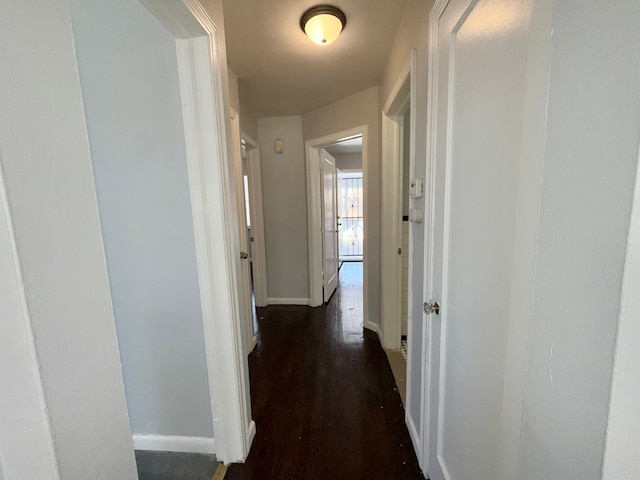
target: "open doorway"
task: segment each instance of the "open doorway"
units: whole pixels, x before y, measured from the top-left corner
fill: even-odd
[[[336,160],[336,165],[338,172],[337,190],[338,206],[338,250],[340,266],[345,262],[362,262],[364,251],[364,188],[362,166],[362,136],[353,138],[324,147]]]
[[[410,405],[412,399],[420,398],[422,388],[418,377],[411,374],[422,367],[414,361],[423,349],[421,325],[417,322],[412,322],[412,300],[416,274],[411,260],[414,254],[412,240],[414,232],[422,228],[421,222],[425,212],[413,201],[423,196],[422,188],[423,180],[414,176],[415,126],[415,51],[412,51],[384,105],[382,120],[383,185],[382,214],[383,235],[382,242],[382,298],[384,345],[407,413],[406,420],[416,446],[421,443],[415,425],[419,425],[420,408],[416,402]]]
[[[348,130],[307,141],[306,146],[307,170],[307,203],[308,217],[310,289],[310,306],[319,306],[324,303],[323,284],[324,260],[323,237],[324,229],[322,225],[323,213],[323,199],[320,164],[321,165],[322,150],[326,152],[326,148],[357,138],[361,138],[361,165],[363,184],[366,180],[367,164],[367,126],[362,126]],[[368,264],[366,255],[364,254],[367,250],[367,225],[363,224],[362,244],[363,250],[363,309],[364,327],[372,329],[381,336],[378,325],[367,321],[369,302],[368,298],[367,277]],[[363,216],[365,216],[367,200],[366,188],[363,188],[362,206]],[[336,176],[336,192],[337,190],[337,174]],[[336,230],[340,227],[336,223]]]
[[[100,2],[71,2],[71,15],[95,184],[115,321],[133,444],[135,449],[214,454],[223,462],[244,460],[255,432],[249,399],[246,359],[242,357],[242,339],[234,327],[240,320],[232,268],[239,252],[232,236],[235,230],[227,166],[225,96],[219,80],[225,67],[218,56],[218,29],[198,2],[157,2],[144,2],[149,12],[135,2],[122,2],[107,8]],[[118,38],[123,51],[107,48],[113,31],[123,31]],[[111,92],[105,96],[104,85],[109,83]]]
[[[363,151],[363,129],[354,131],[343,132],[307,143],[307,165],[309,200],[310,269],[311,299],[314,306],[326,303],[339,283],[340,271],[344,262],[359,262],[361,268],[355,270],[362,272],[365,268],[365,229],[364,218],[365,204],[363,183],[364,179],[364,168],[366,155]],[[364,285],[366,278],[362,278],[360,283]],[[366,310],[366,300],[363,306]]]
[[[403,403],[406,407],[407,379],[407,354],[409,295],[409,240],[410,236],[409,211],[410,198],[409,193],[411,154],[411,131],[410,126],[411,112],[410,105],[406,105],[394,118],[398,128],[397,133],[397,154],[387,159],[396,163],[398,171],[396,182],[397,186],[397,200],[395,213],[390,220],[396,233],[394,241],[397,246],[397,255],[392,258],[395,274],[390,287],[394,290],[395,296],[394,301],[387,310],[392,316],[387,315],[385,319],[394,324],[391,329],[396,333],[391,344],[385,346],[390,365]]]

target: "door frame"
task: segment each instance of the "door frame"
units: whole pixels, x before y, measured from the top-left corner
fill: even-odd
[[[244,132],[241,132],[241,138],[247,147],[247,166],[249,174],[249,194],[251,218],[251,231],[255,242],[251,245],[255,302],[257,307],[263,307],[268,305],[267,275],[265,241],[261,165],[260,146],[257,142]]]
[[[402,184],[403,174],[403,132],[407,127],[410,133],[409,174],[412,178],[415,171],[415,126],[416,98],[416,52],[413,48],[388,97],[382,112],[382,307],[383,345],[385,349],[399,350],[401,345],[401,292],[402,256],[397,253],[397,249],[402,247],[402,195],[409,192],[403,192]],[[408,305],[412,304],[413,295],[411,282],[408,284]],[[404,125],[404,113],[410,110],[410,125]],[[409,258],[412,257],[413,243],[409,232]],[[409,262],[409,280],[413,273],[412,262]],[[408,322],[411,322],[411,308],[408,308]],[[410,370],[408,365],[408,380]]]
[[[613,480],[623,477],[625,472],[631,472],[637,470],[637,442],[640,437],[637,420],[629,421],[633,416],[632,412],[640,400],[640,354],[637,349],[640,338],[640,325],[637,320],[640,315],[640,301],[637,293],[640,289],[640,168],[637,169],[628,235],[618,323],[612,375],[611,391],[602,475],[603,480]],[[640,167],[640,152],[637,164]]]
[[[323,304],[322,257],[322,250],[321,215],[320,172],[320,149],[329,145],[358,136],[362,137],[363,206],[364,223],[363,262],[363,309],[364,327],[372,330],[382,337],[379,327],[374,323],[368,321],[369,302],[367,277],[369,268],[368,257],[368,223],[366,219],[368,198],[366,184],[368,176],[368,125],[363,125],[314,139],[305,142],[306,158],[308,234],[309,242],[309,264],[310,306],[319,306]]]
[[[499,434],[503,457],[498,467],[498,478],[513,478],[518,464],[524,393],[530,320],[533,306],[533,295],[540,201],[541,196],[548,86],[550,39],[549,32],[552,26],[551,5],[543,5],[533,10],[530,29],[529,58],[527,65],[527,82],[523,115],[523,136],[519,171],[517,201],[520,214],[515,223],[515,238],[513,258],[511,290],[509,331],[506,342],[506,363],[510,366],[505,371],[503,398],[502,426]],[[439,47],[440,21],[451,0],[436,0],[429,17],[427,112],[427,150],[425,188],[424,288],[422,297],[429,302],[433,284],[434,245],[432,239],[435,217],[435,206],[431,193],[435,191],[438,130],[437,120],[440,58]],[[422,314],[426,324],[423,333],[423,374],[421,416],[423,436],[419,459],[426,476],[430,473],[430,453],[437,441],[437,424],[440,418],[438,401],[432,401],[430,393],[439,386],[440,354],[435,354],[434,342],[440,342],[439,331],[434,325],[439,322],[433,315]]]
[[[235,192],[229,164],[232,141],[229,117],[228,86],[221,57],[218,27],[198,0],[185,0],[181,3],[170,0],[139,0],[165,27],[176,39],[176,44],[188,171],[203,322],[204,340],[213,424],[215,453],[220,461],[228,463],[246,460],[256,429],[255,424],[251,418],[248,366],[242,332],[240,263]]]
[[[431,193],[435,188],[435,166],[437,129],[435,123],[437,112],[436,108],[438,88],[437,82],[438,76],[438,22],[450,0],[436,0],[429,15],[428,52],[427,120],[426,135],[427,156],[426,160],[425,197],[424,202],[425,206],[424,221],[425,226],[424,247],[423,300],[428,300],[431,290],[431,272],[430,266],[434,256],[431,231],[433,227],[434,209]],[[430,384],[433,380],[432,370],[433,366],[430,357],[431,340],[433,327],[432,319],[427,315],[423,314],[422,318],[425,322],[423,326],[422,345],[422,375],[420,419],[420,446],[418,455],[421,468],[428,478],[430,470],[431,430],[431,413],[433,406],[430,400]]]

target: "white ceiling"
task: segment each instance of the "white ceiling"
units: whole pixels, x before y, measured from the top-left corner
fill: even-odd
[[[316,45],[308,39],[299,26],[300,17],[308,8],[324,2],[311,0],[224,0],[224,12],[228,62],[239,78],[240,95],[245,102],[252,106],[258,116],[272,116],[302,114],[378,84],[407,0],[336,0],[333,4],[343,10],[347,18],[346,26],[339,38],[332,44],[325,46]]]
[[[342,141],[325,147],[328,152],[333,155],[350,154],[355,154],[362,153],[362,138],[363,137],[359,136],[354,138]]]

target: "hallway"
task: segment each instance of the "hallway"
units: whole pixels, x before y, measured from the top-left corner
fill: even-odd
[[[272,306],[258,309],[258,344],[249,359],[253,416],[257,425],[257,433],[245,465],[233,465],[226,474],[226,480],[371,479],[423,479],[404,421],[404,412],[385,353],[374,332],[362,329],[362,263],[345,263],[341,269],[339,288],[326,306],[315,308],[296,306]]]

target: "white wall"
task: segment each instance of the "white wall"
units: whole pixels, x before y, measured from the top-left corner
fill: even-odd
[[[304,141],[310,140],[361,126],[367,125],[368,146],[367,144],[368,164],[364,180],[367,202],[364,221],[366,226],[368,238],[367,245],[368,250],[364,252],[368,269],[364,273],[368,278],[369,317],[368,321],[378,325],[382,331],[380,312],[381,270],[381,238],[380,225],[381,221],[380,210],[381,195],[380,180],[381,171],[379,130],[380,116],[378,104],[378,87],[371,87],[337,102],[306,113],[302,117],[304,132]]]
[[[241,100],[240,101],[241,130],[248,135],[253,139],[257,141],[258,135],[257,118],[258,118],[252,106],[245,102]]]
[[[232,109],[239,113],[240,111],[240,102],[238,88],[238,78],[235,72],[230,68],[228,68],[228,74],[229,96],[229,104]]]
[[[12,369],[0,368],[3,387],[0,414],[0,455],[6,480],[46,479],[137,478],[136,468],[128,421],[96,201],[68,2],[28,1],[3,4],[0,20],[0,39],[2,62],[0,73],[0,121],[1,181],[7,192],[0,209],[0,279],[2,300],[0,304],[0,364]]]
[[[383,106],[409,57],[411,49],[416,48],[416,103],[418,107],[415,113],[416,136],[415,141],[415,166],[414,177],[426,180],[427,82],[428,15],[434,0],[408,0],[398,31],[384,70],[379,87],[379,104]],[[411,282],[415,293],[409,312],[412,318],[418,320],[413,322],[413,329],[409,335],[409,353],[412,357],[411,384],[416,387],[407,392],[409,415],[415,420],[417,429],[420,425],[422,362],[420,355],[423,331],[422,292],[423,291],[424,225],[417,225],[411,231],[413,246],[412,257],[408,260],[413,266]],[[412,200],[410,206],[425,209],[425,198]]]
[[[600,479],[609,403],[613,355],[618,318],[630,212],[638,154],[640,127],[640,58],[637,46],[640,42],[640,9],[637,2],[617,2],[613,5],[593,0],[554,2],[544,157],[544,168],[532,316],[530,328],[519,476],[522,480],[546,478]]]
[[[118,0],[111,2],[73,0],[71,4],[78,59],[114,308],[117,325],[131,424],[134,433],[195,437],[213,437],[199,291],[179,89],[175,40],[137,0]]]
[[[362,170],[362,153],[356,153],[354,154],[332,154],[336,161],[336,167],[341,170]]]
[[[252,107],[240,98],[239,87],[239,80],[237,74],[229,67],[228,68],[229,100],[230,107],[240,114],[240,126],[241,132],[245,133],[255,140],[258,138],[257,126],[257,117]]]
[[[309,273],[307,221],[305,157],[303,138],[303,122],[300,116],[258,118],[258,138],[261,148],[262,181],[267,265],[267,292],[271,304],[273,299],[288,299],[287,303],[307,304],[309,296]],[[284,154],[275,154],[274,143],[277,138],[284,139]]]

